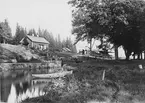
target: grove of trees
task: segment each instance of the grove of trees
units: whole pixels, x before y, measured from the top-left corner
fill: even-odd
[[[21,44],[20,43],[20,42],[22,39],[23,38],[27,35],[34,36],[44,37],[48,42],[49,40],[50,45],[49,43],[49,50],[52,51],[61,51],[62,49],[62,48],[66,47],[70,49],[72,52],[76,52],[76,46],[74,45],[73,44],[70,38],[66,38],[65,40],[61,40],[60,37],[60,35],[57,35],[59,36],[55,38],[52,33],[48,32],[47,30],[41,29],[39,28],[37,32],[35,29],[26,30],[28,29],[24,28],[21,26],[17,24],[16,28],[16,32],[13,38],[13,42],[11,42],[15,45]]]
[[[140,54],[142,54],[142,52],[145,52],[145,1],[143,0],[71,0],[68,2],[72,7],[72,14],[73,18],[72,23],[73,28],[72,33],[77,36],[76,37],[76,42],[87,39],[90,44],[92,43],[92,39],[100,39],[104,37],[108,37],[107,42],[111,43],[114,45],[116,56],[117,59],[118,57],[118,47],[122,46],[125,52],[126,57],[127,61],[131,55],[138,55],[138,59],[140,58]]]
[[[7,19],[6,21],[6,18],[4,22],[0,22],[0,43],[3,43],[8,42],[12,40],[12,36],[11,29],[9,25]]]
[[[18,24],[17,23],[15,35],[13,37],[12,34],[11,29],[7,20],[3,21],[5,22],[0,22],[0,43],[7,43],[15,45],[19,45],[21,40],[27,35],[34,36],[44,37],[45,39],[49,41],[50,45],[49,46],[49,51],[60,51],[65,47],[69,48],[71,51],[72,52],[76,52],[76,46],[74,45],[73,44],[71,39],[69,38],[67,38],[63,40],[62,41],[59,34],[58,37],[54,37],[52,33],[47,31],[48,30],[41,29],[39,28],[37,32],[36,30],[32,28],[33,29],[27,30],[27,29],[23,27]]]

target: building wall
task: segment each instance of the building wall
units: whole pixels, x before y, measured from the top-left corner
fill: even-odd
[[[36,48],[43,50],[44,48],[44,50],[48,48],[49,45],[44,43],[33,42],[33,47]],[[32,44],[32,43],[31,42],[31,44]]]
[[[31,40],[27,38],[28,43],[29,43],[28,47],[32,47],[32,41]]]
[[[48,48],[49,48],[49,44],[36,42],[32,42],[28,37],[27,40],[29,44],[28,47],[32,47],[37,49],[44,50]]]

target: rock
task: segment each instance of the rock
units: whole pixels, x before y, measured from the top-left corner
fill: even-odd
[[[143,69],[143,67],[141,63],[139,66],[139,69]]]
[[[7,63],[12,62],[10,60],[6,60],[2,59],[1,61],[0,59],[0,63]]]
[[[17,60],[15,59],[11,59],[12,64],[13,63],[17,63]]]
[[[3,77],[6,78],[11,76],[11,72],[9,71],[5,71],[3,72],[2,73]]]
[[[38,60],[39,59],[39,55],[35,54],[34,54],[29,50],[28,50],[24,47],[20,45],[16,45],[6,44],[2,44],[0,48],[0,59],[2,59],[2,62],[10,62],[14,63],[19,62],[25,62],[26,61],[27,62],[32,60],[33,58]],[[15,59],[17,60],[12,60]],[[6,60],[8,61],[3,61]]]
[[[0,66],[2,69],[2,71],[7,71],[11,69],[12,65],[13,64],[5,63],[1,63]]]

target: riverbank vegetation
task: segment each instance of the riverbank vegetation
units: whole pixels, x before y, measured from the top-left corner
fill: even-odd
[[[71,66],[74,67],[73,72],[72,76],[67,76],[64,78],[51,80],[53,81],[47,85],[44,89],[48,94],[45,95],[40,97],[34,98],[29,98],[22,102],[23,103],[48,103],[46,102],[55,103],[91,103],[92,101],[97,102],[101,101],[105,103],[116,103],[117,100],[120,103],[143,103],[145,100],[145,87],[144,89],[145,84],[144,79],[145,81],[145,71],[144,69],[140,70],[138,66],[140,64],[144,64],[144,61],[111,61],[113,60],[107,61],[103,61],[90,60],[79,63],[65,61],[66,64]],[[103,72],[105,69],[105,78],[103,81],[102,78]]]
[[[115,49],[115,54],[117,60],[118,58],[118,47],[123,47],[125,54],[127,60],[129,60],[131,55],[135,56],[138,55],[138,59],[143,58],[142,54],[145,50],[144,46],[145,36],[145,31],[144,27],[145,21],[145,1],[143,0],[95,0],[91,1],[85,0],[69,0],[69,3],[72,7],[72,18],[73,16],[72,25],[73,27],[72,32],[76,37],[76,43],[81,40],[87,40],[90,45],[90,50],[92,50],[93,43],[93,39],[98,40],[100,40],[101,43],[99,47],[103,48],[105,46],[109,43],[113,44]]]

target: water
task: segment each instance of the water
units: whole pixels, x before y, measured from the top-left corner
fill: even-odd
[[[50,80],[46,80],[40,79],[42,80],[35,79],[35,80],[31,78],[28,78],[28,76],[19,77],[11,78],[5,78],[1,76],[0,79],[0,102],[13,103],[20,103],[21,101],[26,99],[29,98],[41,96],[46,94],[47,93],[43,91],[44,85],[45,87],[48,82]],[[47,83],[45,82],[47,81]]]

